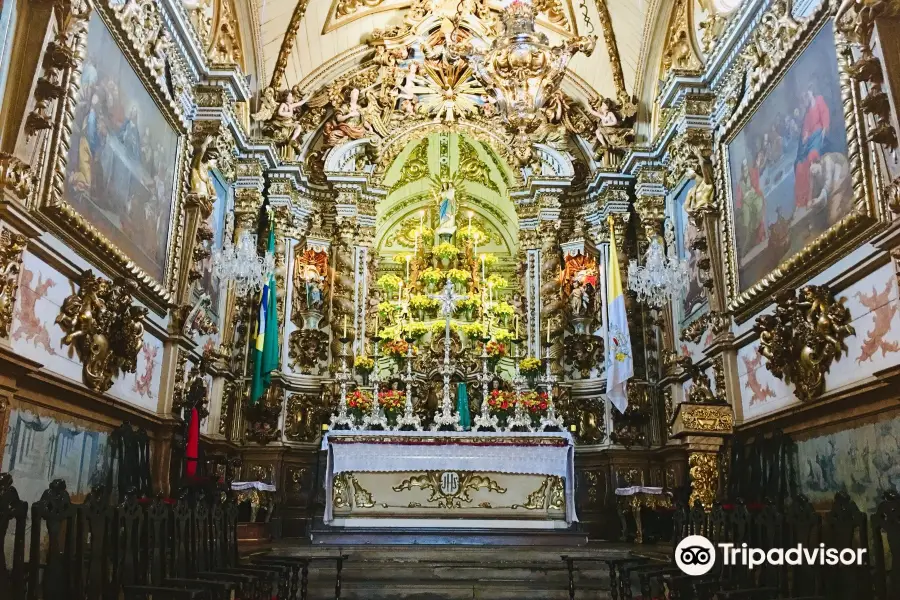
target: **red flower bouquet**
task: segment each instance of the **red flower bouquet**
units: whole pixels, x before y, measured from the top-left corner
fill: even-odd
[[[379,402],[390,424],[395,425],[398,416],[405,411],[405,392],[398,390],[387,390],[379,392]]]
[[[365,415],[371,413],[372,403],[372,397],[371,393],[366,391],[355,390],[347,394],[346,399],[348,413],[352,415],[359,421]]]

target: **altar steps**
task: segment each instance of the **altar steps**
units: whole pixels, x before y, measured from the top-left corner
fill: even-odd
[[[574,548],[584,546],[588,542],[587,533],[567,530],[437,528],[409,528],[395,527],[389,528],[331,527],[323,524],[313,525],[310,534],[311,543],[315,545],[347,546],[368,545],[421,545],[436,546],[441,545],[464,546],[546,546]]]
[[[567,565],[560,557],[564,554],[605,558],[622,558],[628,550],[607,545],[591,548],[515,546],[492,548],[457,546],[391,546],[330,547],[330,555],[340,552],[349,555],[342,572],[342,600],[565,600],[569,599]],[[576,599],[608,599],[609,581],[607,564],[600,561],[576,562]],[[310,571],[310,598],[334,598],[334,565],[326,561],[313,561]],[[295,548],[299,552],[323,552],[322,546]],[[274,552],[290,554],[291,550],[283,541]]]

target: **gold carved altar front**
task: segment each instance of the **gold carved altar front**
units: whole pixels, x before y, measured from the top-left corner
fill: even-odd
[[[441,518],[474,519],[557,520],[565,522],[566,510],[564,480],[558,476],[446,471],[367,473],[341,473],[334,478],[332,493],[334,518],[338,519],[355,518],[405,518],[428,519]]]

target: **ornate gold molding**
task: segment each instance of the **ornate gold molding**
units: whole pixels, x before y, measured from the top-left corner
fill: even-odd
[[[692,489],[689,502],[692,507],[696,501],[700,501],[704,508],[708,511],[712,509],[717,495],[718,483],[718,457],[716,453],[700,452],[694,452],[689,455],[688,463]]]
[[[321,425],[326,419],[331,408],[330,403],[323,400],[322,394],[291,394],[288,399],[285,417],[285,436],[292,441],[313,442],[321,436]]]
[[[10,190],[13,194],[21,200],[25,200],[30,195],[33,185],[31,167],[14,156],[6,153],[0,153],[0,191]]]
[[[416,487],[432,492],[427,502],[437,502],[439,508],[445,508],[449,509],[462,508],[462,503],[472,503],[470,493],[479,489],[483,489],[500,494],[505,494],[508,490],[502,487],[494,480],[484,475],[468,472],[458,472],[459,481],[455,491],[449,491],[445,492],[442,488],[442,471],[429,471],[419,475],[415,475],[401,481],[399,485],[391,487],[396,493]]]
[[[0,240],[0,337],[9,337],[9,330],[12,320],[24,250],[27,244],[27,239],[23,235],[13,233],[7,230],[3,230]]]
[[[135,372],[138,351],[142,348],[144,330],[143,321],[147,314],[147,309],[133,304],[133,295],[138,287],[134,280],[121,278],[111,281],[95,276],[91,270],[86,270],[78,279],[79,290],[64,300],[56,322],[66,333],[61,343],[73,347],[82,363],[84,383],[90,388],[99,392],[105,392],[111,387],[113,378],[121,372]]]
[[[328,335],[325,331],[306,329],[292,331],[289,336],[288,347],[289,368],[304,374],[313,374],[322,362],[326,361],[328,356]]]
[[[700,433],[730,434],[733,430],[734,418],[733,411],[729,405],[694,404],[692,399],[691,403],[683,403],[679,405],[677,419],[681,424],[680,430],[689,434]]]
[[[760,353],[767,359],[766,368],[778,378],[795,385],[795,395],[803,402],[811,401],[823,393],[825,381],[824,376],[830,369],[833,360],[838,360],[848,349],[844,340],[855,333],[855,329],[850,325],[852,318],[845,305],[846,297],[836,301],[834,295],[827,286],[806,286],[797,292],[787,289],[775,298],[776,306],[774,314],[761,316],[756,319],[755,330],[760,334]]]
[[[310,0],[298,0],[295,6],[280,46],[270,82],[269,87],[276,89],[280,88],[284,82],[285,71],[290,54],[294,46],[301,22],[309,6]]]

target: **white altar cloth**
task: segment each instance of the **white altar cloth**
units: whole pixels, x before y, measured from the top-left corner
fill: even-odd
[[[519,433],[495,432],[364,431],[329,431],[322,439],[322,449],[327,451],[327,472],[325,482],[326,502],[325,523],[333,522],[332,501],[333,477],[344,472],[398,472],[446,470],[558,476],[564,479],[566,502],[566,523],[577,521],[574,498],[574,442],[569,432],[527,432]],[[547,440],[547,444],[538,444],[539,440]],[[521,439],[521,444],[515,443],[516,438]]]

